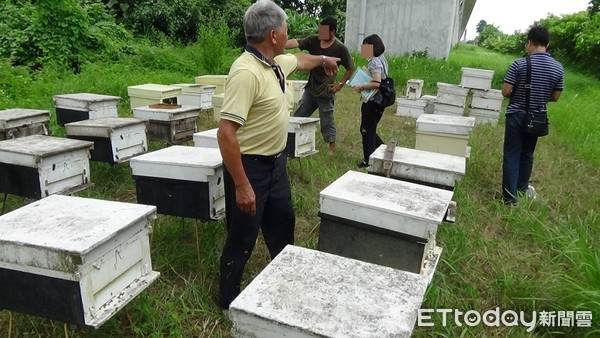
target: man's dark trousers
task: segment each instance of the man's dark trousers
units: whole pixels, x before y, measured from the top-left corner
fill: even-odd
[[[506,203],[516,203],[517,192],[524,192],[527,190],[532,170],[534,157],[534,153],[538,137],[526,134],[521,131],[521,127],[525,112],[523,111],[518,111],[506,114],[506,120],[504,142],[503,175],[503,198]]]
[[[286,157],[284,153],[276,158],[270,157],[247,155],[242,155],[242,162],[244,169],[256,196],[256,213],[253,217],[241,211],[236,204],[235,186],[231,176],[225,167],[224,177],[226,204],[227,237],[220,261],[220,306],[226,310],[240,292],[240,286],[244,268],[254,248],[259,231],[262,230],[264,239],[272,259],[288,244],[293,244],[295,219],[291,198],[290,182],[286,171]]]

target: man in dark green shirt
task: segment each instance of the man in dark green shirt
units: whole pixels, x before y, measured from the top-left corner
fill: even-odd
[[[336,134],[336,128],[334,118],[334,109],[335,95],[344,85],[354,71],[355,67],[354,62],[348,50],[345,45],[335,38],[335,34],[337,30],[337,21],[331,17],[327,17],[321,21],[319,29],[319,35],[312,36],[301,39],[292,39],[287,41],[286,45],[286,49],[297,48],[308,51],[311,55],[320,55],[337,57],[341,59],[340,64],[344,67],[345,71],[340,82],[336,82],[336,74],[328,76],[321,67],[316,68],[310,71],[308,82],[298,107],[294,114],[297,117],[310,117],[318,107],[319,113],[321,132],[325,142],[329,144],[329,154],[332,155],[335,150]]]

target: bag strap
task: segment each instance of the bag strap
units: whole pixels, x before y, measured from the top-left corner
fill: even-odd
[[[386,69],[385,64],[386,63],[382,62],[382,66],[385,74],[387,79],[388,76],[388,73]],[[387,63],[387,60],[386,61]]]
[[[531,64],[531,60],[530,56],[527,56],[526,59],[527,68],[526,79],[525,89],[526,89],[526,110],[528,113],[530,109],[530,105],[531,85],[531,71],[532,73]]]

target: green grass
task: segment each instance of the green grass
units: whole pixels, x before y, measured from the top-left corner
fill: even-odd
[[[528,334],[523,327],[486,328],[458,326],[452,323],[443,328],[435,315],[436,327],[415,329],[415,336],[474,337],[505,336],[529,337],[559,334],[570,336],[593,336],[600,333],[600,264],[599,249],[600,161],[597,150],[600,139],[595,102],[600,95],[600,82],[583,74],[567,71],[565,91],[560,101],[550,105],[551,134],[539,141],[532,181],[541,198],[509,209],[497,201],[501,183],[503,118],[497,127],[477,126],[469,139],[473,152],[468,162],[466,176],[457,186],[454,199],[458,202],[457,223],[443,223],[437,235],[438,244],[445,249],[422,308],[452,308],[483,311],[496,308],[529,312],[535,310],[559,311],[592,310],[595,328],[539,328]],[[153,267],[162,274],[158,281],[99,329],[95,331],[7,311],[0,311],[0,336],[38,336],[103,337],[164,336],[229,337],[231,323],[223,317],[215,302],[218,292],[218,260],[225,233],[222,222],[195,222],[174,217],[158,216],[151,239]],[[22,70],[0,63],[0,98],[0,109],[19,107],[52,109],[51,96],[55,94],[84,91],[122,96],[118,115],[130,116],[126,87],[133,84],[191,82],[194,76],[203,74],[200,64],[193,60],[193,48],[148,49],[118,63],[87,65],[79,75],[50,70],[31,78]],[[321,152],[300,160],[291,160],[288,164],[297,219],[296,245],[316,248],[319,229],[319,192],[347,171],[355,169],[362,156],[359,128],[360,106],[357,94],[345,87],[336,99],[337,153],[329,157],[323,140],[317,134],[317,147]],[[398,93],[403,93],[406,79],[425,79],[425,94],[436,94],[436,82],[459,83],[462,66],[495,70],[493,88],[500,88],[506,70],[515,57],[499,55],[470,46],[461,46],[453,51],[447,61],[405,57],[390,59],[391,74],[396,81]],[[112,166],[92,162],[91,173],[94,187],[78,194],[86,197],[135,202],[135,189],[128,164]],[[399,146],[414,148],[415,142],[415,119],[394,116],[395,107],[389,107],[377,130],[385,142],[396,137]],[[260,239],[243,277],[245,286],[269,263],[269,254]],[[13,210],[31,201],[9,195],[6,210]],[[207,115],[201,115],[201,129],[215,128],[217,124]],[[53,135],[64,135],[64,128],[53,126]],[[152,150],[165,146],[154,142]]]

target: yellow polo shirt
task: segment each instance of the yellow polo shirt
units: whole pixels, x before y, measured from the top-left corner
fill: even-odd
[[[221,112],[221,118],[240,124],[237,135],[241,153],[268,156],[277,154],[283,151],[286,145],[289,119],[289,113],[285,95],[281,88],[280,83],[273,69],[250,52],[244,52],[232,65],[225,85],[224,100]],[[275,56],[275,61],[280,67],[286,78],[298,68],[297,58],[290,54]]]

